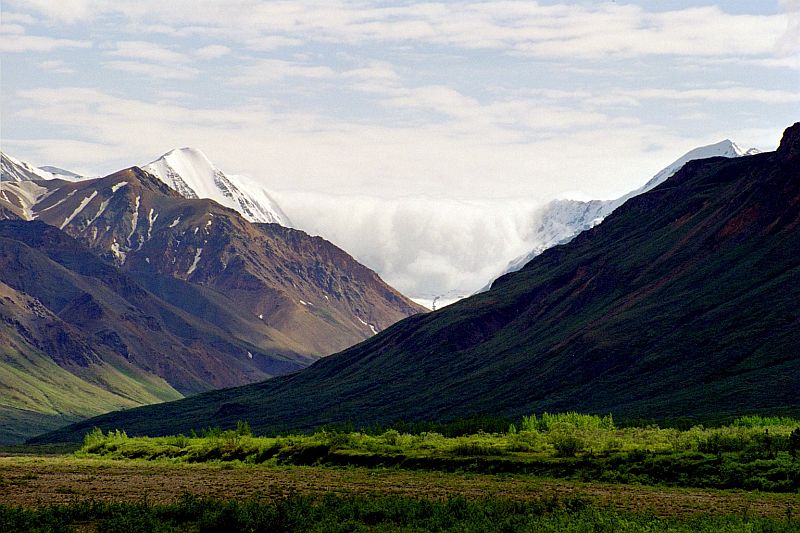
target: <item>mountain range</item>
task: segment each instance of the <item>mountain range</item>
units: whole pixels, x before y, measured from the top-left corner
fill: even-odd
[[[384,283],[379,276],[327,241],[278,224],[250,222],[238,212],[209,199],[186,198],[152,174],[134,166],[102,178],[67,181],[56,178],[30,180],[39,173],[8,158],[19,180],[3,181],[0,194],[0,252],[0,282],[9,299],[2,306],[3,371],[0,382],[9,393],[0,396],[0,428],[3,434],[23,435],[111,409],[172,399],[216,388],[250,383],[302,368],[318,358],[360,342],[402,318],[424,310]],[[106,392],[77,412],[57,384],[64,371],[83,382],[80,389],[92,396],[90,384]],[[23,389],[19,382],[22,374],[29,376]]]
[[[211,425],[234,427],[237,420],[248,420],[257,431],[312,427],[320,424],[350,421],[364,425],[404,419],[445,419],[482,413],[516,416],[533,412],[575,410],[626,417],[724,417],[750,412],[800,414],[800,156],[800,122],[787,129],[777,151],[736,158],[719,157],[690,161],[662,184],[626,201],[602,222],[567,243],[546,250],[516,272],[502,276],[486,291],[437,311],[408,317],[368,340],[316,363],[300,372],[241,387],[210,392],[178,401],[107,414],[34,439],[38,442],[78,440],[92,427],[125,429],[129,434],[168,434]]]

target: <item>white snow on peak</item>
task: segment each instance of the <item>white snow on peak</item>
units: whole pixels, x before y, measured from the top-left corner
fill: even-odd
[[[122,181],[112,186],[112,193],[116,193],[119,189],[127,185],[129,183],[126,181]]]
[[[753,155],[761,152],[754,148],[744,151],[731,140],[726,139],[717,143],[696,148],[686,153],[675,161],[658,172],[641,187],[615,200],[593,200],[589,201],[569,200],[553,200],[538,211],[535,218],[536,223],[532,233],[532,240],[536,243],[530,252],[511,261],[500,275],[519,270],[532,259],[547,249],[570,241],[578,234],[599,224],[612,212],[631,198],[657,187],[675,174],[689,161],[714,157],[732,158]],[[489,285],[477,292],[482,292],[489,289]]]
[[[210,161],[201,150],[193,148],[182,148],[172,150],[156,160],[142,167],[146,171],[154,175],[186,198],[204,198],[213,200],[222,205],[240,212],[244,217],[253,222],[269,222],[290,225],[289,220],[270,196],[262,187],[245,177],[225,174]]]
[[[54,174],[38,168],[26,162],[17,159],[0,151],[0,181],[9,182],[31,181],[38,180],[49,180],[57,178]]]
[[[14,182],[44,180],[60,179],[68,181],[81,181],[84,177],[69,171],[54,167],[39,168],[24,161],[15,158],[3,152],[0,152],[0,181],[5,182]]]
[[[614,202],[617,202],[617,206],[622,204],[626,200],[651,189],[661,184],[681,169],[684,165],[690,161],[715,157],[719,157],[734,158],[759,153],[759,150],[752,148],[746,151],[742,150],[737,144],[730,140],[726,139],[717,143],[696,148],[688,152],[666,167],[661,170],[650,179],[644,186],[629,193]]]

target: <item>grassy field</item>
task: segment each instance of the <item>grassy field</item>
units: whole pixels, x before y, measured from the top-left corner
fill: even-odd
[[[17,448],[0,457],[0,531],[260,531],[800,531],[800,496],[797,488],[800,423],[792,419],[742,418],[725,427],[666,429],[653,426],[618,428],[610,417],[567,414],[526,417],[504,431],[474,432],[470,423],[430,426],[360,432],[326,429],[308,435],[253,436],[245,422],[235,430],[210,429],[191,436],[129,438],[122,432],[90,432],[78,452],[58,455],[20,454]],[[760,490],[742,490],[755,483]]]

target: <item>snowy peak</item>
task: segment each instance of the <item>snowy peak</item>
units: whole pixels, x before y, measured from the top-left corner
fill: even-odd
[[[533,250],[509,262],[502,274],[519,270],[532,259],[547,249],[560,244],[565,244],[581,232],[600,224],[604,218],[629,199],[652,189],[664,182],[682,168],[689,161],[714,157],[736,158],[761,153],[756,149],[743,150],[733,141],[727,139],[717,143],[696,148],[688,152],[653,176],[645,185],[615,200],[595,200],[587,202],[571,200],[553,200],[534,214],[534,228],[532,234]],[[490,288],[491,283],[478,291],[482,292]]]
[[[24,161],[17,159],[0,151],[0,181],[5,182],[16,182],[60,179],[68,181],[79,181],[85,177],[60,168],[50,166],[36,167]]]
[[[276,223],[286,226],[290,225],[290,221],[267,192],[263,188],[240,176],[227,175],[214,165],[202,151],[195,148],[186,147],[171,150],[158,159],[142,167],[146,171],[154,175],[186,198],[194,199],[199,198],[210,199],[239,212],[251,222]]]
[[[14,182],[31,181],[47,179],[49,180],[57,177],[51,173],[36,167],[28,163],[12,157],[0,151],[0,181],[9,182]]]
[[[728,139],[726,139],[717,143],[696,148],[688,152],[660,171],[642,187],[622,197],[622,200],[626,200],[632,197],[647,191],[661,184],[674,174],[690,161],[715,157],[720,157],[733,158],[756,154],[760,152],[758,149],[752,148],[746,151],[742,149],[735,143]]]

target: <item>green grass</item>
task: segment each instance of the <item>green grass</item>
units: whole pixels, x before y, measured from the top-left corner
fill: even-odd
[[[770,419],[751,417],[736,420],[732,425],[713,428],[698,426],[685,430],[653,426],[616,428],[611,418],[571,413],[545,415],[526,417],[518,427],[512,424],[507,432],[479,433],[448,437],[437,432],[402,433],[394,429],[373,433],[320,430],[313,434],[266,437],[254,437],[246,423],[240,423],[236,430],[210,429],[193,436],[129,437],[122,431],[103,433],[98,429],[86,435],[78,456],[97,456],[119,459],[167,460],[177,462],[237,461],[250,464],[325,465],[379,467],[490,473],[523,473],[549,477],[620,483],[698,487],[733,488],[778,492],[797,492],[800,487],[800,421],[786,418]]]
[[[95,364],[79,369],[85,375],[79,376],[59,366],[47,355],[36,349],[25,350],[15,348],[22,345],[18,334],[6,328],[4,332],[9,338],[11,345],[6,353],[0,355],[0,422],[0,444],[17,444],[34,435],[57,428],[82,419],[111,411],[177,399],[183,396],[160,378],[143,375],[134,375],[121,364]]]
[[[277,501],[222,501],[186,496],[174,504],[151,505],[147,503],[77,503],[33,509],[0,506],[0,531],[72,531],[77,525],[82,529],[92,526],[99,532],[246,531],[314,531],[325,532],[380,531],[538,532],[559,531],[584,532],[604,531],[649,532],[800,532],[800,522],[788,516],[782,519],[741,516],[720,516],[702,515],[684,518],[660,518],[646,512],[635,513],[598,508],[579,496],[545,499],[532,502],[515,502],[496,498],[474,501],[455,496],[442,501],[398,496],[342,496],[328,495],[323,497],[293,496]]]

